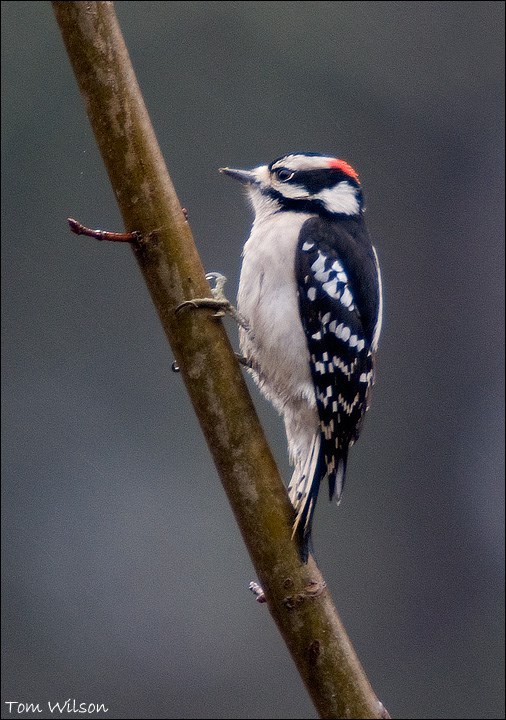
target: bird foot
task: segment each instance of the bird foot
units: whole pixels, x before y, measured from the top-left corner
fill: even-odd
[[[176,314],[185,309],[194,309],[207,308],[216,310],[212,317],[222,317],[228,314],[233,317],[236,321],[246,332],[250,331],[249,327],[245,319],[237,310],[226,297],[224,293],[224,287],[227,281],[225,276],[217,272],[211,272],[206,274],[206,278],[209,282],[214,281],[214,286],[211,287],[212,298],[196,298],[185,301],[176,307]]]
[[[249,584],[249,588],[253,593],[256,597],[258,603],[267,603],[266,597],[262,588],[257,582],[251,581]]]

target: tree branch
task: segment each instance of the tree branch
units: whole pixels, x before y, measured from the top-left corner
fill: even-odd
[[[311,557],[305,566],[291,537],[293,513],[287,494],[260,426],[237,361],[221,322],[212,317],[212,309],[175,314],[175,307],[193,297],[210,297],[210,291],[190,230],[162,158],[111,2],[52,2],[81,93],[128,232],[137,232],[144,241],[131,243],[200,422],[271,611],[319,713],[322,718],[379,718],[388,716],[374,694],[341,623],[321,575]]]

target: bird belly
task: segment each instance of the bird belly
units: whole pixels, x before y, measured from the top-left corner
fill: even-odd
[[[289,407],[315,408],[314,388],[311,377],[307,342],[300,318],[295,269],[295,256],[300,228],[310,215],[281,213],[254,223],[251,235],[244,248],[244,256],[238,295],[238,310],[247,320],[250,331],[240,330],[240,344],[242,352],[252,364],[253,374],[265,396],[282,412]],[[315,425],[318,416],[315,409]]]

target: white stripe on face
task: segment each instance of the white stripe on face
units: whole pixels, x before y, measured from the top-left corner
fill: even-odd
[[[315,200],[320,200],[328,211],[332,213],[336,213],[348,215],[355,215],[359,213],[360,205],[357,196],[356,188],[347,181],[342,181],[333,187],[324,189],[317,194],[313,196]]]
[[[293,155],[288,155],[273,165],[272,169],[274,170],[280,167],[295,171],[299,170],[303,171],[317,169],[329,169],[329,163],[336,160],[335,158],[324,156],[308,156],[295,154]]]

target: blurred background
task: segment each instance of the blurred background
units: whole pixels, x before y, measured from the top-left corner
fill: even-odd
[[[351,455],[346,494],[339,509],[320,498],[314,540],[318,561],[374,689],[394,718],[504,718],[503,311],[503,2],[116,2],[116,9],[163,152],[207,269],[226,273],[230,298],[236,293],[242,249],[252,218],[238,187],[217,173],[218,166],[254,167],[289,151],[319,151],[344,158],[359,170],[366,194],[368,223],[380,256],[385,292],[385,312],[376,391],[362,437]],[[3,565],[4,662],[1,717],[10,717],[5,701],[105,703],[108,718],[315,718],[316,714],[266,608],[256,603],[246,586],[255,575],[180,378],[171,372],[172,356],[130,248],[71,236],[65,222],[70,214],[90,226],[121,231],[122,223],[48,2],[2,2],[2,95]],[[290,475],[281,420],[249,383],[266,431],[285,478]],[[226,320],[235,343],[237,330]]]

